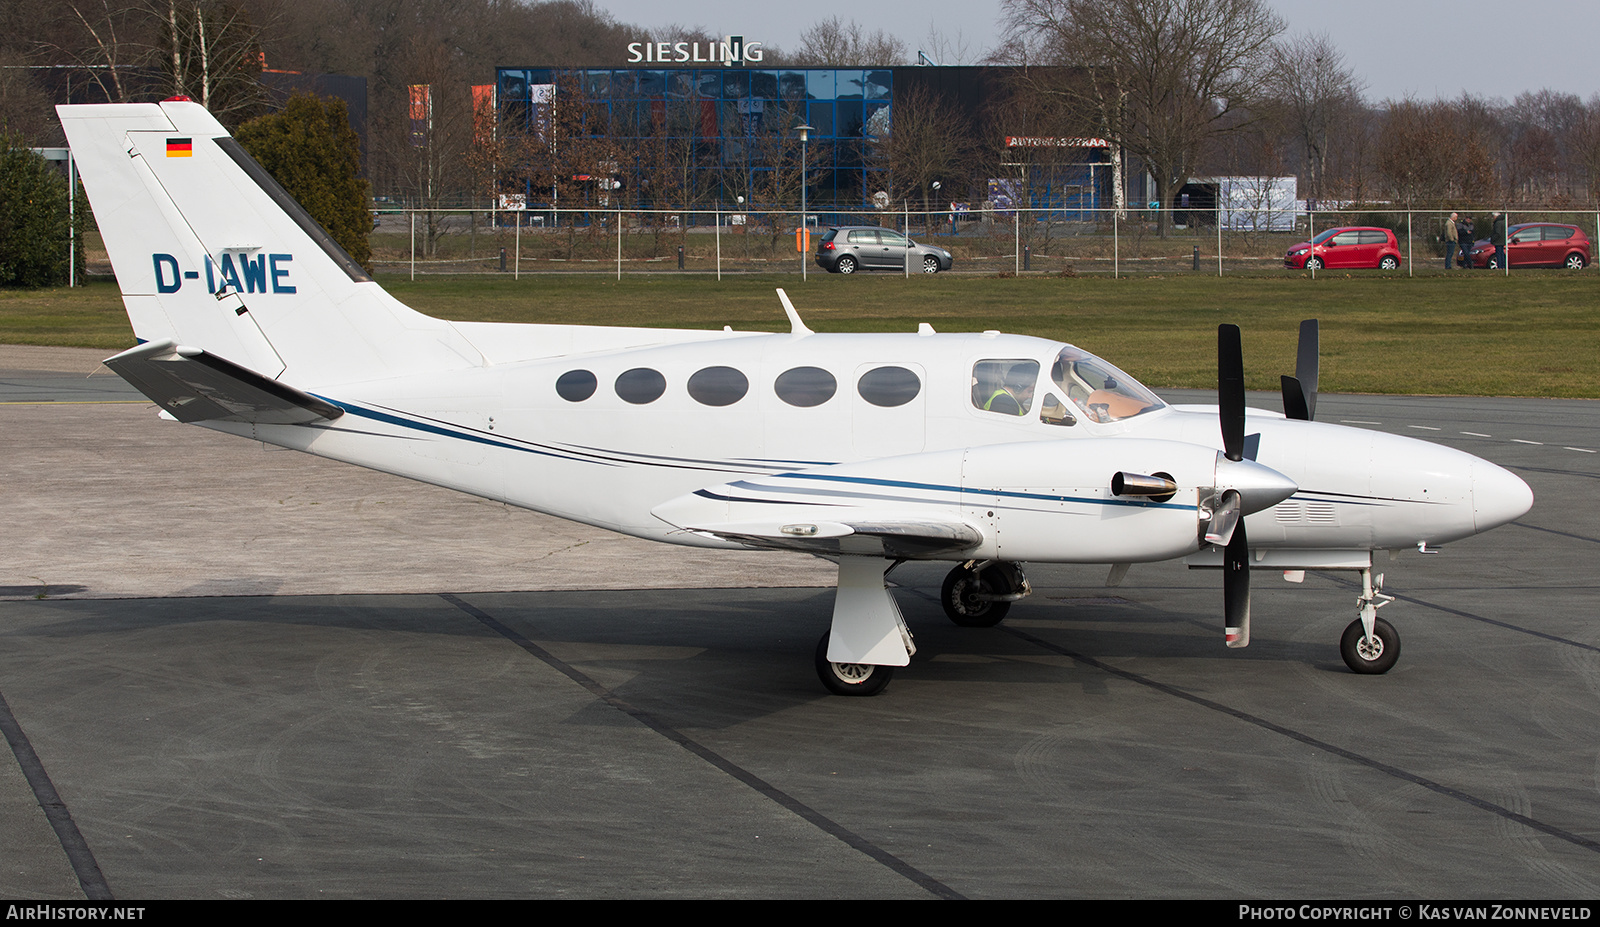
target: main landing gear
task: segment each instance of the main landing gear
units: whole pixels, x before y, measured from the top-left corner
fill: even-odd
[[[882,557],[841,556],[832,628],[820,640],[813,655],[816,672],[826,688],[835,695],[870,696],[882,691],[891,679],[896,666],[908,665],[915,648],[908,628],[885,585],[885,575],[892,565]],[[1032,591],[1020,568],[1012,562],[968,560],[951,571],[944,582],[940,600],[947,615],[959,626],[991,627],[1002,619],[1012,603]]]
[[[1013,602],[1031,594],[1031,587],[1017,564],[1004,561],[983,561],[969,560],[952,569],[942,584],[940,603],[945,613],[955,624],[965,627],[991,627],[1003,620]]]
[[[832,632],[826,632],[820,640],[814,656],[817,673],[826,688],[834,694],[849,696],[872,696],[883,690],[892,678],[894,667],[885,665],[831,662],[826,658]]]
[[[1362,571],[1363,591],[1357,602],[1360,616],[1343,631],[1340,648],[1343,660],[1352,671],[1359,674],[1382,674],[1388,672],[1396,663],[1400,654],[1400,638],[1394,627],[1388,622],[1376,617],[1376,610],[1393,601],[1395,597],[1382,594],[1383,573],[1374,578],[1369,567]]]

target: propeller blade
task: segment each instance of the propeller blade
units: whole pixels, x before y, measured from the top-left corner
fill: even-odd
[[[1309,421],[1314,419],[1316,399],[1318,387],[1319,353],[1319,323],[1317,319],[1302,320],[1299,333],[1295,379],[1297,380],[1303,396],[1306,413],[1303,419]]]
[[[1241,496],[1237,491],[1229,490],[1223,493],[1219,501],[1215,503],[1204,537],[1207,543],[1222,546],[1229,545],[1236,528],[1240,524],[1241,506]]]
[[[1249,553],[1244,522],[1240,520],[1225,548],[1224,557],[1225,642],[1229,648],[1242,648],[1248,646],[1250,637]]]
[[[1245,396],[1241,339],[1238,325],[1221,324],[1218,331],[1218,397],[1219,413],[1225,456],[1232,461],[1242,460],[1245,434]]]
[[[1284,415],[1289,419],[1307,421],[1311,420],[1311,412],[1308,399],[1298,378],[1284,375],[1280,377],[1283,399]]]

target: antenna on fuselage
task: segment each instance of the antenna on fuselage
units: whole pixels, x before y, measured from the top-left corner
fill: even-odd
[[[806,326],[800,318],[795,308],[783,288],[777,288],[776,291],[791,324],[791,334],[798,335],[807,335],[815,333]]]

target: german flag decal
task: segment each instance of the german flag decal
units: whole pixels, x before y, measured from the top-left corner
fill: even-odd
[[[166,143],[166,156],[170,158],[175,157],[192,157],[192,138],[167,138]]]

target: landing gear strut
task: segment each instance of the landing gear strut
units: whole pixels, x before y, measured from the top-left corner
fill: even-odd
[[[1031,593],[1031,587],[1017,564],[1004,561],[983,561],[969,560],[952,569],[943,583],[940,602],[945,613],[955,624],[965,627],[992,627],[1004,618],[1013,602]]]
[[[1370,568],[1362,570],[1363,592],[1358,601],[1359,617],[1346,628],[1341,639],[1341,656],[1352,671],[1359,674],[1382,674],[1388,672],[1396,663],[1400,654],[1400,637],[1390,622],[1376,618],[1376,610],[1393,601],[1395,597],[1382,594],[1383,575],[1379,573],[1375,582]]]

